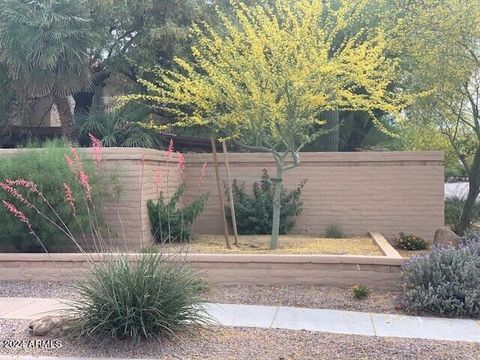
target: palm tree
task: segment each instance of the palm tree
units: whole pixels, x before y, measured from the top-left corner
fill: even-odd
[[[74,126],[74,119],[68,98],[73,93],[89,87],[91,74],[89,62],[88,50],[92,48],[94,43],[89,16],[83,0],[0,0],[0,62],[6,66],[11,80],[31,97],[38,97],[51,96],[57,108],[62,128],[62,133],[69,138],[73,138]]]

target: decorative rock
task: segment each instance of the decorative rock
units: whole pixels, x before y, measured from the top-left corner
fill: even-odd
[[[433,245],[439,247],[447,247],[452,246],[456,248],[458,248],[460,239],[461,238],[448,228],[447,227],[443,227],[436,230],[434,237]]]
[[[32,320],[29,324],[29,330],[33,336],[59,335],[71,328],[73,318],[68,316],[55,316],[49,315],[36,320]]]

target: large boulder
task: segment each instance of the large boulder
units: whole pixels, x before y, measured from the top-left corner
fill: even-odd
[[[434,237],[433,245],[437,247],[453,247],[457,248],[459,247],[460,237],[448,228],[447,227],[443,227],[436,230]]]

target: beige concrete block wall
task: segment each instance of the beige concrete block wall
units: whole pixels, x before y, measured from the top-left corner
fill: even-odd
[[[285,187],[292,189],[304,179],[308,179],[302,194],[304,205],[303,213],[298,217],[293,233],[312,234],[324,234],[327,227],[331,224],[338,224],[346,234],[359,234],[376,231],[388,234],[402,231],[419,235],[432,241],[435,230],[444,224],[443,154],[439,152],[358,152],[356,153],[302,153],[300,166],[285,173]],[[211,154],[187,154],[187,186],[188,192],[185,201],[191,199],[199,192],[198,180],[200,168],[207,161],[207,173],[202,188],[210,194],[208,206],[194,226],[197,233],[222,233],[214,171]],[[255,181],[260,179],[262,169],[266,168],[271,176],[275,174],[274,163],[270,154],[249,154],[233,153],[229,154],[232,177],[245,184],[248,190]],[[223,156],[219,154],[220,168],[222,179],[226,181],[226,177]]]
[[[165,197],[169,198],[176,190],[181,178],[181,172],[177,163],[177,154],[168,155],[167,152],[148,149],[130,148],[105,148],[103,154],[102,165],[116,176],[121,187],[120,195],[117,202],[106,202],[103,212],[108,224],[118,236],[118,241],[122,242],[124,230],[129,247],[146,247],[152,242],[148,212],[146,204],[149,199],[154,200],[158,199],[160,191],[163,191]]]
[[[363,234],[373,231],[389,234],[401,231],[418,235],[431,240],[436,229],[443,226],[444,197],[443,180],[443,154],[439,152],[361,152],[357,153],[301,153],[301,166],[285,173],[285,186],[292,189],[303,179],[308,179],[302,194],[304,205],[303,213],[299,216],[293,233],[312,234],[323,234],[330,223],[339,225],[346,234]],[[118,241],[123,242],[123,231],[126,235],[127,243],[132,247],[146,247],[151,241],[150,227],[146,205],[147,199],[157,199],[159,189],[171,195],[179,184],[181,175],[176,160],[176,154],[170,160],[164,151],[133,148],[105,148],[103,154],[104,166],[107,171],[115,171],[123,188],[118,201],[105,202],[103,212],[110,227],[119,237]],[[185,176],[187,191],[183,200],[186,204],[201,192],[209,192],[208,206],[195,224],[195,232],[200,233],[222,233],[219,203],[211,154],[185,154],[186,162]],[[274,176],[274,164],[270,154],[259,154],[231,153],[230,158],[232,176],[250,188],[252,184],[260,179],[262,169],[266,168]],[[219,154],[221,177],[226,182],[226,177],[222,154]],[[205,178],[200,183],[200,169],[204,162],[208,164]],[[0,150],[0,157],[17,154],[19,150]],[[157,176],[160,172],[160,186],[157,190]],[[86,154],[91,150],[83,149]]]

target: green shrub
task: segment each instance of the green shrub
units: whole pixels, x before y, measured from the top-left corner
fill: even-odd
[[[232,186],[238,234],[245,235],[271,235],[272,227],[273,198],[275,187],[271,181],[267,171],[263,168],[263,173],[260,182],[253,183],[253,197],[247,194],[245,188],[245,184],[240,185],[234,179]],[[303,207],[303,203],[300,199],[302,189],[306,182],[304,179],[295,190],[289,192],[284,188],[281,195],[281,204],[280,225],[279,234],[285,234],[295,226],[295,217],[301,214]],[[232,222],[230,209],[228,206],[226,210],[227,221]]]
[[[181,183],[173,195],[169,200],[166,200],[162,191],[157,202],[150,200],[147,203],[148,212],[151,225],[151,232],[156,242],[162,243],[189,240],[192,234],[191,228],[193,223],[196,218],[204,209],[208,198],[208,194],[203,194],[198,197],[190,204],[182,208],[178,206],[178,204],[185,191],[185,183]]]
[[[326,237],[329,238],[334,238],[338,239],[340,238],[344,238],[344,234],[342,230],[339,225],[333,224],[331,225],[329,225],[326,230]]]
[[[76,286],[81,297],[73,303],[73,309],[72,314],[76,320],[73,327],[73,333],[80,336],[101,337],[112,337],[116,339],[125,339],[137,342],[144,339],[158,338],[171,335],[182,330],[188,330],[185,325],[193,325],[204,324],[208,318],[201,304],[201,295],[206,289],[205,284],[198,278],[196,274],[182,263],[172,261],[157,254],[142,254],[136,262],[131,261],[126,255],[120,255],[105,262],[94,265],[89,275]]]
[[[23,179],[33,182],[47,199],[63,221],[73,233],[80,234],[81,227],[88,228],[88,218],[86,201],[82,201],[84,193],[80,185],[66,164],[65,155],[70,154],[67,142],[57,141],[48,141],[42,146],[41,150],[25,149],[19,155],[4,156],[0,162],[0,181]],[[0,232],[0,251],[40,252],[44,250],[25,225],[0,206],[1,231]],[[2,199],[11,202],[29,218],[33,230],[44,244],[48,251],[60,251],[68,243],[67,236],[55,226],[37,214],[34,209],[28,208],[17,201],[4,191],[0,189],[0,205]],[[92,189],[92,201],[97,202],[100,196],[101,177],[96,174],[94,163],[85,161],[85,170],[89,177],[89,182]],[[51,209],[37,196],[22,189],[18,189],[23,195],[41,211],[46,214],[53,215]],[[73,214],[70,206],[65,198],[64,183],[69,184],[76,200],[76,218]],[[96,221],[101,222],[101,217]],[[55,215],[51,218],[57,219]]]
[[[454,196],[446,199],[445,202],[444,216],[445,218],[445,225],[450,228],[454,233],[460,234],[458,229],[462,212],[466,201],[466,199],[459,196]],[[472,213],[472,223],[480,219],[480,204],[478,201],[474,206]]]
[[[362,299],[366,298],[370,295],[371,291],[371,289],[366,285],[356,285],[352,287],[352,292],[355,299]]]
[[[474,251],[473,246],[467,245],[459,249],[451,248],[434,248],[430,254],[412,258],[408,263],[404,265],[402,273],[403,281],[402,302],[406,310],[413,313],[428,313],[452,316],[467,316],[478,317],[480,313],[480,255]]]
[[[405,235],[407,234],[400,233],[399,238],[398,236],[395,240],[395,246],[399,249],[412,251],[419,250],[424,250],[428,248],[428,243],[423,239],[417,236],[411,234]]]

